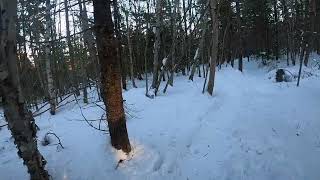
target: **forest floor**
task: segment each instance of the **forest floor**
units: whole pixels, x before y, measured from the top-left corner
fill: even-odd
[[[108,135],[104,132],[98,131],[89,126],[83,119],[80,111],[95,127],[99,127],[99,121],[93,121],[101,118],[104,112],[100,107],[93,103],[86,105],[81,102],[71,102],[59,109],[55,116],[50,116],[48,112],[36,117],[36,122],[41,129],[38,133],[39,149],[48,162],[46,167],[54,180],[99,180],[103,179],[162,180],[195,180],[199,179],[204,180],[210,179],[223,180],[299,180],[303,179],[318,180],[320,175],[320,71],[314,67],[304,68],[304,77],[301,81],[300,87],[296,87],[296,79],[292,82],[274,83],[275,72],[272,67],[258,67],[258,63],[245,61],[243,73],[229,67],[224,67],[217,72],[216,79],[215,92],[213,97],[201,93],[204,80],[198,77],[193,81],[188,81],[186,76],[179,76],[174,79],[174,87],[169,87],[166,94],[161,93],[153,99],[145,97],[144,81],[138,82],[139,88],[123,92],[126,103],[128,133],[133,147],[133,153],[126,157],[125,161],[117,165],[120,159],[124,157],[122,153],[111,148]],[[0,130],[0,180],[17,180],[28,179],[27,171],[18,155],[9,131],[5,127]],[[64,149],[56,145],[57,140],[54,136],[50,136],[52,143],[47,146],[42,146],[41,142],[48,131],[55,133],[60,138]],[[292,74],[296,74],[298,70],[298,66],[287,68]],[[90,101],[97,101],[93,89]],[[100,128],[106,128],[104,120]],[[2,116],[0,125],[5,124]],[[103,105],[100,101],[97,105]]]

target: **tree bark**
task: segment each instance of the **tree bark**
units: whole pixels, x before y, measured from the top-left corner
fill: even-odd
[[[187,44],[188,40],[188,34],[187,21],[187,17],[186,4],[185,0],[182,1],[183,13],[183,20],[184,24],[183,31],[184,29],[184,34],[183,49],[182,47],[183,52],[183,56],[185,59],[183,63],[182,70],[182,74],[185,75],[185,70],[186,66],[188,63],[189,59],[189,55],[188,51],[189,49]]]
[[[17,146],[18,150],[18,154],[24,161],[24,163],[27,167],[31,180],[48,180],[49,176],[45,168],[46,161],[37,149],[36,128],[35,122],[30,111],[27,110],[22,96],[18,75],[17,65],[16,36],[16,28],[17,2],[13,0],[0,0],[0,13],[1,11],[0,21],[0,90],[4,103],[4,111],[5,117],[12,135],[14,138],[14,142]]]
[[[79,46],[79,51],[80,49],[81,53],[79,53],[77,57],[79,62],[79,66],[81,81],[81,86],[80,86],[83,92],[83,102],[87,104],[88,104],[88,93],[87,88],[89,83],[88,82],[88,77],[86,69],[87,69],[86,66],[87,63],[86,63],[88,59],[87,58],[87,52],[85,48],[81,43],[82,42],[78,42]],[[80,36],[79,41],[83,41],[83,38],[81,37]]]
[[[174,72],[175,72],[174,67],[176,64],[177,55],[176,51],[177,37],[178,32],[177,27],[177,19],[179,15],[179,4],[180,0],[174,0],[174,8],[173,23],[172,27],[173,33],[172,39],[171,61],[171,67],[170,72],[171,74],[169,78],[168,79],[168,83],[172,86],[173,86]]]
[[[281,0],[281,2],[283,6],[284,22],[284,26],[286,30],[286,47],[287,45],[286,50],[287,62],[287,66],[289,66],[290,54],[289,56],[290,50],[290,25],[288,12],[288,8],[286,2],[288,1],[284,0]]]
[[[208,84],[207,91],[211,96],[213,93],[215,77],[216,63],[218,48],[219,27],[218,23],[218,5],[217,0],[210,0],[211,15],[213,31],[212,36],[212,49],[210,63],[210,68],[209,79]]]
[[[149,40],[150,23],[149,17],[148,19],[147,17],[146,22],[147,26],[145,38],[145,42],[144,55],[144,63],[145,79],[145,93],[146,97],[152,97],[149,94],[148,89],[149,91],[148,78],[148,56]],[[146,0],[147,6],[147,13],[150,14],[150,4],[149,0],[147,2]]]
[[[155,33],[154,51],[153,71],[153,75],[152,88],[156,88],[158,79],[159,58],[160,48],[160,43],[161,39],[160,35],[161,21],[162,21],[161,18],[162,4],[162,0],[156,0],[156,27],[154,27],[155,31],[154,33]]]
[[[101,64],[101,78],[103,93],[105,98],[104,102],[106,107],[109,130],[111,141],[112,146],[119,150],[129,153],[131,149],[126,126],[126,120],[123,105],[122,91],[121,84],[121,76],[119,59],[117,57],[117,50],[116,41],[114,35],[114,29],[111,12],[110,4],[110,0],[93,0],[94,11],[94,15],[96,38],[99,59]]]
[[[240,5],[239,1],[236,1],[237,20],[237,26],[238,26],[237,28],[239,40],[238,41],[239,55],[238,58],[239,56],[238,64],[239,62],[238,67],[239,71],[243,72],[243,46],[242,27],[241,27],[242,25],[240,11]]]
[[[45,41],[46,41],[45,48],[45,60],[47,80],[48,95],[50,107],[50,114],[53,115],[55,114],[56,108],[56,98],[54,86],[53,77],[51,69],[50,42],[49,43],[51,31],[51,22],[50,12],[51,8],[50,4],[50,0],[46,0],[46,18],[45,16],[46,22]]]
[[[298,77],[297,86],[301,85],[300,84],[301,75],[302,71],[303,61],[306,49],[308,45],[307,45],[305,41],[304,43],[304,38],[302,36],[301,48],[300,61],[299,70]],[[305,34],[301,35],[304,36],[304,35]]]
[[[275,24],[274,28],[275,32],[274,40],[275,38],[275,56],[277,61],[279,58],[279,44],[278,40],[279,42],[278,38],[279,40],[278,25],[278,15],[277,4],[278,0],[273,0],[274,16]]]
[[[144,53],[144,61],[145,77],[145,87],[146,85],[145,90],[146,90],[145,93],[146,97],[150,97],[148,91],[148,71],[147,67],[148,68],[147,64],[148,56],[147,58],[148,52],[149,41],[148,28],[146,33],[145,40],[145,44],[146,42]],[[149,24],[147,26],[149,29]],[[149,7],[149,4],[148,5]]]

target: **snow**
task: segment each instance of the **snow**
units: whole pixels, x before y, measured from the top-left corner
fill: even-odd
[[[164,58],[162,61],[162,66],[165,66],[167,63],[167,58]]]
[[[196,77],[194,81],[188,81],[187,77],[179,76],[175,78],[174,87],[169,87],[166,94],[161,93],[153,99],[145,97],[144,81],[138,82],[139,88],[123,92],[126,103],[128,133],[133,147],[133,152],[128,155],[114,149],[110,145],[108,134],[91,128],[83,119],[79,106],[88,120],[100,119],[104,111],[94,104],[84,105],[79,100],[79,105],[73,102],[59,109],[55,116],[45,113],[35,118],[40,129],[38,133],[39,140],[38,147],[48,162],[47,169],[54,180],[111,179],[145,180],[179,179],[183,180],[202,179],[237,180],[241,179],[252,180],[299,180],[303,179],[316,180],[320,178],[320,172],[318,168],[320,164],[320,85],[319,70],[312,66],[304,68],[304,72],[312,72],[312,76],[305,76],[301,81],[300,87],[296,87],[296,79],[291,82],[276,83],[272,79],[276,72],[267,68],[258,68],[259,64],[251,61],[244,64],[244,73],[225,66],[217,72],[216,79],[215,92],[213,97],[201,93],[204,79]],[[0,133],[0,169],[1,179],[7,180],[28,179],[27,171],[17,153],[9,132],[6,128],[1,128]],[[48,131],[56,133],[65,148],[55,145],[58,141],[52,136],[53,143],[47,146],[42,146],[40,142]],[[298,66],[287,67],[280,63],[278,67],[284,67],[293,73],[298,72]],[[96,100],[95,91],[91,90],[91,102]],[[95,127],[99,127],[99,121],[90,121]],[[100,128],[105,129],[106,125],[103,120]],[[5,123],[2,116],[0,125]]]

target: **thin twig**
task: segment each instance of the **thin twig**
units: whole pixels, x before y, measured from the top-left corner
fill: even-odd
[[[57,138],[59,142],[58,143],[61,147],[62,148],[64,149],[64,146],[62,144],[60,139],[55,133],[51,132],[47,132],[45,136],[46,137],[48,135],[53,135]]]
[[[5,125],[0,125],[0,128],[7,126],[9,124],[3,124]]]
[[[49,110],[51,109],[49,108],[48,108],[45,110],[41,112],[40,113],[39,111],[47,105],[50,103],[48,102],[47,102],[43,105],[37,110],[33,112],[32,113],[34,117],[38,116],[48,111]],[[71,102],[64,103],[66,104],[59,105],[60,103],[61,103],[65,100],[69,98],[69,97],[73,95],[73,93],[72,93],[70,94],[69,94],[61,100],[59,104],[58,104],[57,109],[62,106],[66,105],[67,104]],[[39,113],[37,113],[38,111]]]
[[[80,119],[66,119],[69,121],[86,121],[86,120]],[[88,121],[92,122],[97,121],[101,121],[101,120],[101,119],[88,119],[87,120]],[[102,119],[102,120],[105,120],[107,119]]]
[[[99,105],[99,104],[95,102],[93,103],[101,109],[105,111],[106,111],[105,107],[104,109],[103,106]]]
[[[87,119],[83,113],[82,108],[79,104],[78,100],[76,100],[76,102],[80,110],[81,116],[83,117],[85,121],[88,125],[96,130],[101,131],[108,133],[107,130],[98,128],[92,125]]]

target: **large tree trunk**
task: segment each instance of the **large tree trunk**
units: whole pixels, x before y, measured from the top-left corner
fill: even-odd
[[[120,62],[117,58],[117,50],[116,42],[114,36],[114,30],[110,6],[110,0],[93,0],[96,37],[97,46],[98,50],[98,54],[101,65],[101,78],[104,100],[106,108],[109,130],[111,141],[112,146],[127,153],[131,152],[131,148],[128,136],[126,125],[126,120],[123,105],[121,82]]]
[[[163,0],[156,0],[156,21],[155,34],[154,51],[153,71],[153,75],[152,88],[156,88],[158,79],[159,58],[160,48],[160,43],[161,39],[160,35],[161,21],[162,1]]]
[[[213,93],[215,77],[216,63],[218,48],[219,27],[218,23],[218,5],[217,0],[210,0],[210,4],[212,21],[213,32],[212,36],[212,49],[210,63],[210,69],[208,85],[207,90],[210,95],[214,94]]]
[[[48,95],[50,107],[50,111],[51,115],[54,115],[56,110],[56,98],[53,79],[51,68],[50,44],[49,40],[50,40],[51,29],[51,25],[50,8],[51,10],[50,4],[50,0],[46,0],[46,18],[45,16],[46,22],[45,41],[46,41],[45,50],[45,58],[46,64],[45,62],[46,68],[47,81]]]
[[[0,13],[1,11],[0,21],[0,90],[4,103],[4,111],[5,117],[8,123],[8,127],[10,130],[18,149],[18,155],[23,159],[32,180],[48,180],[49,176],[45,168],[46,162],[40,153],[37,148],[36,127],[35,122],[30,111],[27,110],[21,94],[21,89],[19,85],[19,81],[17,68],[16,49],[16,30],[15,19],[17,12],[17,2],[13,0],[0,0]]]

